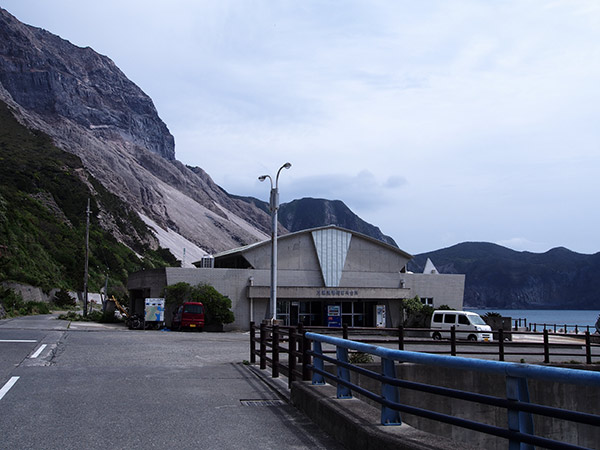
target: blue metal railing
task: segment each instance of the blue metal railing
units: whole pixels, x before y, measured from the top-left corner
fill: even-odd
[[[527,380],[542,380],[588,386],[600,388],[600,372],[473,359],[460,357],[428,354],[390,349],[315,333],[307,332],[304,337],[313,342],[313,349],[310,353],[313,358],[311,366],[313,384],[323,384],[326,377],[337,382],[337,398],[351,398],[353,391],[381,404],[381,424],[386,425],[397,425],[402,423],[400,413],[404,412],[508,439],[510,449],[533,449],[534,445],[554,449],[581,449],[582,447],[534,435],[533,414],[562,419],[600,427],[600,416],[530,403]],[[506,378],[506,398],[497,397],[397,379],[395,372],[395,361],[406,362],[453,369],[463,369],[501,375]],[[398,387],[410,389],[505,408],[508,416],[508,429],[399,403]],[[348,363],[348,349],[380,357],[382,370],[378,373]],[[378,380],[381,384],[381,395],[350,382],[350,371]],[[325,356],[321,344],[330,344],[336,346],[336,358]],[[337,365],[337,376],[324,370],[325,361]]]

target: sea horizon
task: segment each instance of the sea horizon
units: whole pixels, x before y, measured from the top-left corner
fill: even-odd
[[[556,325],[563,327],[566,325],[571,330],[576,324],[579,328],[590,326],[590,332],[595,332],[595,325],[600,316],[600,309],[593,310],[589,309],[585,310],[559,309],[518,309],[476,308],[464,307],[464,310],[475,312],[482,316],[490,312],[495,312],[500,314],[504,317],[511,317],[514,325],[514,319],[523,319],[527,320],[527,324]]]

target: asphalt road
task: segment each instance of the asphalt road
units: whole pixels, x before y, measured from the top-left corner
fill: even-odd
[[[285,401],[277,406],[267,406],[265,400],[279,400],[278,396],[242,363],[248,356],[249,336],[245,333],[181,333],[157,331],[131,331],[122,326],[85,325],[57,320],[50,316],[33,316],[0,321],[0,448],[13,449],[133,449],[137,448],[220,449],[337,449],[342,448]]]

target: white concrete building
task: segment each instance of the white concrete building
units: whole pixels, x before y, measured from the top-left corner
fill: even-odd
[[[402,299],[418,296],[426,303],[436,307],[447,305],[455,309],[462,309],[465,275],[438,274],[436,269],[422,274],[407,273],[406,266],[412,256],[397,248],[364,235],[334,226],[327,226],[279,236],[278,244],[277,318],[287,325],[303,324],[317,326],[340,323],[346,323],[351,326],[383,326],[394,327],[399,325]],[[154,269],[135,273],[129,277],[128,286],[135,312],[142,309],[143,299],[147,297],[161,297],[165,286],[185,281],[191,285],[209,284],[232,300],[235,322],[229,327],[248,330],[250,321],[260,322],[266,318],[271,318],[270,291],[271,241],[268,240],[214,255],[214,267]]]

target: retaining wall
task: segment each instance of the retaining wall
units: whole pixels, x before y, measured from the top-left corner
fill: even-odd
[[[396,364],[396,376],[401,379],[469,391],[506,398],[506,384],[504,376],[463,370],[441,368],[408,363]],[[503,427],[507,427],[507,413],[505,409],[400,388],[399,395],[401,403]],[[597,388],[536,380],[528,380],[530,400],[534,403],[600,415],[600,392]],[[600,428],[561,420],[534,415],[534,430],[537,435],[595,449],[600,439]],[[490,449],[507,449],[507,440],[407,414],[402,414],[402,421],[417,429],[462,442],[468,442],[476,447]],[[380,392],[379,382],[351,372],[352,382],[377,393]],[[362,366],[380,373],[380,364]],[[600,371],[600,367],[584,367]],[[368,399],[363,399],[367,403],[376,404]],[[328,371],[335,370],[329,366]]]

